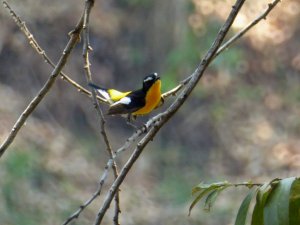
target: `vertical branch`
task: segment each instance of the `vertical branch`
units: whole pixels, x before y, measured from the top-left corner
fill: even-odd
[[[84,11],[83,34],[83,48],[84,68],[85,72],[88,83],[92,83],[92,78],[91,74],[89,58],[89,50],[92,50],[89,40],[89,23],[90,13],[92,8],[94,4],[94,0],[86,0],[85,11]],[[109,142],[105,126],[105,121],[104,116],[96,97],[97,96],[94,89],[92,87],[91,91],[93,100],[93,103],[98,114],[100,118],[100,127],[101,131],[100,132],[103,138],[106,145],[106,149],[112,162],[112,167],[115,179],[119,176],[117,166],[115,161],[114,160],[114,154]],[[118,190],[115,196],[115,211],[113,221],[115,225],[119,225],[119,213],[121,212],[120,207],[120,202],[119,204],[120,199],[119,192]],[[102,188],[102,185],[100,183],[100,188]],[[100,179],[102,180],[104,184],[104,179]]]
[[[57,77],[60,73],[65,65],[71,52],[80,39],[80,34],[82,30],[83,24],[83,15],[79,21],[74,30],[70,34],[70,39],[65,48],[57,64],[48,79],[44,85],[37,94],[32,100],[17,120],[8,136],[4,141],[0,147],[0,158],[9,146],[13,141],[17,135],[19,131],[24,124],[27,119],[36,108],[50,90],[54,83]],[[8,6],[8,3],[6,1],[2,1],[5,6]]]

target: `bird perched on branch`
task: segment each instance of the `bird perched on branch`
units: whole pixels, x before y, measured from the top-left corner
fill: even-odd
[[[109,115],[124,114],[128,114],[128,120],[130,120],[131,115],[135,117],[139,115],[144,115],[149,113],[159,105],[162,100],[161,95],[161,83],[160,78],[157,73],[153,73],[146,76],[143,80],[143,84],[142,88],[134,91],[123,92],[113,89],[109,89],[101,87],[91,83],[89,85],[97,90],[99,94],[109,102],[110,106],[107,114]]]

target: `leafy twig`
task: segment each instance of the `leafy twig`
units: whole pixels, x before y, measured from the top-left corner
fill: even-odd
[[[251,181],[240,183],[231,183],[227,181],[222,181],[224,182],[208,183],[204,183],[202,182],[192,189],[192,196],[196,195],[189,208],[189,214],[190,216],[191,212],[195,205],[205,197],[206,197],[204,208],[204,209],[209,211],[212,206],[216,200],[219,194],[224,190],[230,187],[238,187],[242,186],[246,187],[250,189],[254,187],[260,187],[264,184],[260,183],[252,183]]]

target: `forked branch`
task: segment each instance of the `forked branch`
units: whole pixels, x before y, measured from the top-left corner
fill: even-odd
[[[231,38],[227,42],[221,46],[222,41],[230,28],[235,17],[243,4],[245,0],[237,0],[228,18],[219,32],[215,41],[193,74],[185,79],[175,88],[163,94],[165,98],[172,95],[176,95],[180,90],[184,89],[170,107],[164,112],[159,114],[152,118],[147,122],[146,126],[136,131],[117,151],[113,152],[110,146],[105,130],[105,122],[98,102],[96,96],[100,101],[104,101],[97,96],[93,89],[91,93],[75,82],[62,72],[62,70],[72,50],[79,40],[82,29],[84,29],[84,49],[83,54],[85,62],[85,69],[87,78],[90,83],[91,75],[88,57],[89,44],[88,39],[88,22],[90,10],[93,4],[94,0],[86,0],[85,11],[75,29],[71,33],[70,39],[56,67],[35,40],[32,35],[28,30],[24,22],[22,22],[9,6],[6,1],[3,1],[4,6],[8,9],[12,17],[27,37],[31,45],[54,69],[44,86],[24,111],[14,126],[8,137],[0,147],[0,158],[11,143],[12,143],[18,132],[27,119],[51,88],[58,75],[61,74],[63,79],[70,83],[83,93],[93,97],[93,101],[101,121],[101,133],[105,141],[110,158],[107,163],[104,171],[100,179],[98,188],[94,194],[74,213],[70,216],[64,224],[67,224],[79,216],[81,212],[99,196],[107,176],[110,168],[114,166],[114,159],[122,152],[129,148],[133,143],[137,139],[144,134],[147,134],[138,143],[127,162],[123,167],[119,175],[115,167],[114,172],[116,178],[106,196],[103,204],[98,213],[95,224],[100,224],[114,196],[116,197],[116,206],[114,223],[118,225],[119,206],[116,193],[118,192],[120,186],[133,165],[136,161],[146,146],[154,137],[160,129],[176,112],[183,104],[199,81],[207,67],[213,59],[234,43],[260,21],[265,18],[281,0],[275,0],[269,4],[266,10],[246,27]]]
[[[269,3],[265,11],[258,16],[244,28],[237,33],[221,46],[218,50],[214,57],[215,58],[224,51],[228,49],[228,48],[245,34],[252,28],[261,21],[261,20],[266,19],[267,16],[273,9],[281,0],[274,0],[273,2]],[[176,93],[180,90],[189,82],[192,77],[192,75],[181,81],[179,85],[172,89],[166,92],[161,96],[164,98],[166,98],[172,95],[176,95]]]
[[[154,122],[154,125],[140,142],[138,143],[131,156],[123,167],[118,177],[111,186],[106,196],[103,204],[99,211],[95,221],[95,225],[100,225],[104,216],[106,212],[109,207],[114,195],[124,180],[126,176],[130,170],[132,166],[137,160],[147,144],[151,141],[160,129],[177,111],[183,104],[189,96],[195,87],[202,76],[205,70],[213,59],[217,51],[225,37],[231,26],[236,16],[240,10],[245,1],[246,0],[237,0],[231,11],[231,12],[224,24],[218,33],[216,38],[214,42],[199,65],[194,72],[190,81],[186,87],[183,91],[173,103],[165,112],[161,113],[157,121]]]
[[[69,41],[64,49],[62,54],[57,64],[48,79],[40,90],[37,94],[32,100],[17,120],[8,136],[4,141],[0,147],[0,158],[9,146],[13,141],[17,135],[19,131],[24,124],[27,119],[36,108],[50,90],[54,83],[57,77],[60,73],[65,65],[71,53],[75,46],[80,40],[80,34],[82,30],[83,26],[83,17],[82,15],[79,21],[74,30],[70,33],[70,37]],[[6,8],[9,4],[5,1],[2,2]]]
[[[89,25],[90,13],[92,8],[94,4],[94,0],[86,0],[84,15],[83,32],[83,50],[84,68],[86,76],[87,83],[92,83],[92,76],[90,68],[89,51],[92,50],[89,40]],[[92,97],[95,108],[100,119],[100,132],[104,141],[106,145],[106,149],[108,153],[113,171],[115,180],[119,175],[116,163],[114,159],[114,154],[112,149],[106,132],[105,121],[104,116],[102,111],[96,94],[95,89],[91,88]],[[114,225],[119,225],[119,215],[121,211],[120,208],[120,195],[118,190],[115,196],[115,214],[113,219]],[[100,194],[105,179],[100,179],[100,181],[98,189]],[[108,164],[105,169],[107,170],[110,168]]]

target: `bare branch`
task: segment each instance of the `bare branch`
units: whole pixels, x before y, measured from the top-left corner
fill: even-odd
[[[89,55],[89,50],[93,50],[92,49],[89,42],[89,23],[90,13],[92,8],[94,4],[94,0],[86,0],[85,10],[84,14],[83,33],[83,48],[84,68],[85,72],[88,83],[92,83],[92,77],[90,68]],[[119,175],[116,163],[114,160],[114,154],[108,139],[105,126],[105,121],[102,110],[101,110],[99,102],[97,101],[95,89],[92,88],[91,90],[93,101],[93,103],[100,119],[100,132],[106,145],[106,149],[112,162],[112,167],[115,179],[119,176]],[[117,191],[115,195],[115,214],[113,220],[113,221],[115,225],[119,225],[119,213],[121,212],[120,207],[120,198],[119,191]],[[102,188],[102,186],[105,180],[101,179],[100,183],[99,188]],[[109,165],[107,168],[109,169]]]
[[[268,6],[265,11],[261,14],[244,28],[236,34],[220,47],[214,57],[215,58],[225,50],[227,49],[234,43],[239,39],[257,24],[263,19],[266,19],[267,16],[280,1],[281,0],[274,0],[273,2],[268,4]],[[180,82],[180,84],[171,90],[163,94],[162,95],[163,98],[166,98],[172,95],[175,96],[179,90],[180,90],[189,82],[192,77],[192,75]]]
[[[160,114],[160,116],[153,126],[142,140],[138,144],[131,156],[123,167],[118,177],[111,186],[111,187],[107,194],[103,204],[98,213],[97,217],[95,221],[95,225],[101,224],[101,222],[106,212],[109,207],[113,197],[125,178],[129,171],[132,166],[138,158],[144,149],[148,142],[152,140],[156,134],[160,129],[175,113],[182,105],[186,100],[202,76],[205,70],[213,59],[217,51],[225,37],[231,26],[236,16],[244,3],[245,0],[237,0],[235,4],[232,8],[231,12],[224,24],[220,30],[213,44],[210,48],[206,54],[204,58],[196,69],[192,76],[192,78],[189,83],[185,89],[171,106],[164,112]]]
[[[138,138],[147,131],[150,131],[150,127],[151,128],[161,120],[164,116],[163,114],[160,114],[155,116],[148,121],[145,126],[137,130],[136,131],[132,136],[127,139],[123,146],[118,149],[119,150],[115,151],[113,159],[114,159],[121,153],[129,148],[132,144]],[[253,27],[256,23],[251,23],[251,25],[249,25],[244,29],[242,30],[248,29],[245,31],[241,31],[237,34],[243,33],[242,34],[238,36],[240,37],[232,38],[224,44],[222,46],[217,52],[217,54],[220,54],[223,50],[227,49],[223,46],[225,46],[229,47],[230,46],[237,40]],[[164,97],[168,97],[170,95],[174,95],[188,83],[194,74],[193,74],[181,82],[181,85],[180,85],[169,91],[163,94]],[[277,0],[270,4],[269,3],[270,10],[266,11],[258,17],[266,17],[270,11],[274,8],[279,1]],[[110,162],[109,160],[105,168],[109,168],[111,166]],[[215,57],[214,55],[213,60]],[[122,172],[120,173],[123,173],[123,169]]]
[[[55,65],[48,55],[47,55],[45,51],[39,44],[34,37],[34,36],[29,30],[24,21],[21,20],[21,19],[7,3],[5,0],[3,3],[5,8],[7,8],[11,16],[15,22],[16,24],[20,29],[28,40],[29,43],[36,52],[43,57],[44,61],[49,64],[52,68],[55,68]],[[91,97],[91,92],[84,88],[79,84],[73,80],[66,74],[62,71],[60,73],[62,80],[63,80],[69,83],[74,87],[81,93],[85,94],[90,97]],[[107,100],[98,96],[97,95],[97,99],[102,102],[107,103]]]
[[[35,97],[32,100],[27,107],[20,116],[14,125],[11,131],[8,136],[5,140],[0,147],[0,158],[6,150],[13,141],[16,136],[17,136],[18,132],[24,124],[27,119],[30,115],[35,109],[49,91],[53,85],[57,77],[65,65],[71,52],[80,39],[80,34],[82,30],[83,24],[83,15],[79,21],[74,30],[70,34],[70,39],[65,48],[57,64],[46,82]],[[7,2],[3,1],[4,6],[7,7],[9,6]]]
[[[267,10],[246,27],[234,36],[219,48],[215,46],[216,42],[219,46],[223,40],[218,39],[218,37],[224,38],[228,30],[221,30],[214,45],[209,50],[205,57],[193,74],[181,82],[181,84],[169,91],[163,94],[164,98],[175,94],[184,87],[186,87],[174,103],[164,112],[152,118],[147,122],[146,126],[139,129],[130,137],[126,141],[123,146],[113,153],[110,147],[109,151],[109,145],[108,138],[106,143],[110,158],[99,181],[99,185],[95,193],[74,213],[68,218],[64,224],[67,224],[79,216],[81,212],[99,196],[102,190],[102,187],[107,177],[110,167],[113,167],[115,158],[122,152],[129,148],[135,140],[145,133],[147,135],[140,141],[129,159],[122,169],[119,176],[114,170],[115,177],[117,178],[112,185],[106,197],[103,205],[99,212],[95,224],[100,224],[102,219],[112,200],[115,195],[116,205],[117,206],[119,205],[116,195],[120,186],[125,178],[131,167],[135,162],[149,141],[153,139],[153,138],[160,129],[174,114],[181,106],[189,95],[201,77],[206,68],[213,59],[223,51],[232,45],[237,40],[262,19],[266,17],[271,10],[275,7],[279,0],[274,0],[269,6]],[[88,57],[88,51],[90,48],[88,38],[88,21],[90,10],[94,1],[90,0],[86,0],[86,6],[82,25],[84,29],[84,53],[86,75],[89,81],[91,81],[90,67]],[[55,66],[35,40],[32,35],[28,30],[24,22],[21,21],[17,15],[13,15],[12,11],[5,1],[3,3],[10,11],[10,13],[22,31],[23,31],[32,46],[45,60],[48,63],[54,67]],[[60,73],[63,79],[67,81],[77,88],[81,92],[93,97],[93,101],[96,109],[101,119],[101,134],[105,141],[105,123],[102,112],[100,108],[99,103],[95,98],[97,97],[100,101],[104,100],[88,91],[72,80],[60,70],[58,74]],[[114,223],[118,225],[119,208],[115,207],[115,212]],[[242,5],[244,1],[237,1],[236,5],[240,4]],[[224,26],[226,25],[232,15],[230,15]],[[87,7],[88,1],[91,5],[89,9]],[[3,153],[0,147],[0,158]],[[233,8],[233,11],[237,10],[236,14],[239,9]],[[213,52],[214,49],[218,49],[218,51]],[[70,34],[73,35],[74,31]],[[16,18],[20,20],[16,21]],[[27,117],[29,116],[33,109]],[[79,31],[78,38],[80,33]]]
[[[263,19],[266,19],[267,16],[280,1],[281,0],[274,0],[273,2],[268,4],[268,6],[265,11],[249,24],[220,47],[215,57],[222,53],[222,52],[230,47],[234,43]],[[33,35],[29,31],[24,22],[22,22],[18,16],[10,9],[7,4],[7,8],[9,8],[11,14],[17,24],[26,36],[28,38],[29,42],[32,46],[39,54],[43,56],[44,60],[54,68],[55,66],[51,59],[47,56],[45,52],[38,44]],[[91,93],[69,77],[69,76],[62,72],[61,73],[62,79],[66,81],[76,88],[78,91],[91,97]],[[162,94],[162,97],[165,99],[171,96],[175,96],[182,87],[186,85],[191,78],[189,75],[185,80],[181,81],[179,85],[172,89]],[[107,100],[104,99],[97,95],[97,99],[100,101],[108,104]]]
[[[105,165],[104,171],[99,181],[98,187],[97,189],[91,197],[85,203],[81,205],[77,211],[75,212],[69,217],[67,219],[62,225],[66,225],[68,224],[75,219],[77,219],[83,210],[87,207],[101,194],[102,188],[107,177],[110,169],[113,163],[113,160],[111,159],[109,159],[106,166]]]
[[[268,4],[268,6],[263,13],[256,18],[244,28],[236,34],[220,47],[214,57],[216,57],[225,50],[229,48],[234,42],[240,38],[246,33],[263,19],[266,19],[267,16],[273,9],[281,0],[274,0],[273,2]]]

